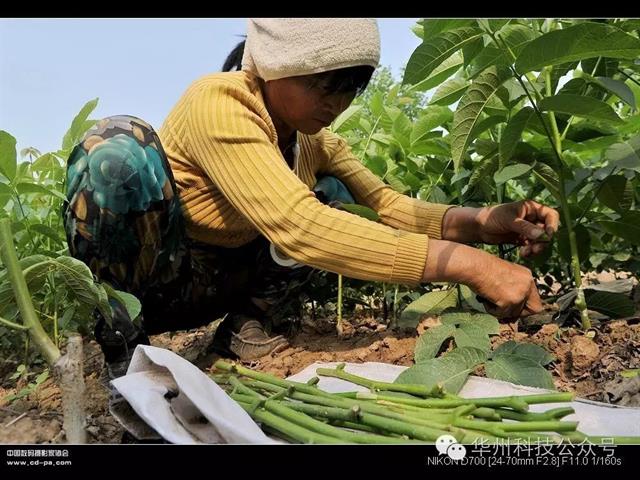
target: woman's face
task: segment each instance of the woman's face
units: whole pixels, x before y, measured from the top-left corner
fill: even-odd
[[[265,83],[265,95],[270,114],[291,128],[305,134],[314,134],[318,132],[324,127],[328,127],[335,119],[341,113],[349,106],[355,97],[355,93],[327,93],[325,81],[316,82],[313,75],[306,75],[273,80]]]

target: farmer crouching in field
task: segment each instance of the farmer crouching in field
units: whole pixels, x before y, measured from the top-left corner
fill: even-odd
[[[366,87],[380,59],[379,31],[373,19],[250,19],[246,44],[237,46],[225,65],[227,72],[206,75],[193,83],[174,107],[157,135],[149,124],[130,116],[109,117],[96,124],[76,147],[69,160],[65,225],[71,254],[85,262],[99,279],[137,296],[142,301],[144,322],[132,323],[123,306],[114,304],[115,317],[111,326],[99,317],[95,336],[102,347],[111,377],[124,374],[135,345],[149,342],[146,334],[201,325],[228,314],[215,336],[215,349],[245,360],[260,357],[288,344],[282,336],[270,337],[263,326],[287,297],[299,294],[315,268],[359,279],[415,285],[436,280],[466,284],[491,305],[488,311],[501,317],[517,317],[541,310],[541,302],[530,270],[465,244],[470,243],[520,243],[522,256],[539,253],[544,245],[535,241],[544,232],[551,236],[558,228],[558,212],[530,200],[481,208],[465,208],[424,202],[396,192],[363,166],[343,139],[326,129]],[[327,205],[332,199],[363,204],[379,213],[379,224]]]

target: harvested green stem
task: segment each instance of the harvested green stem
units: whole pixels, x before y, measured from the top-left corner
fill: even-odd
[[[374,394],[366,392],[358,392],[353,395],[345,398],[354,398],[360,400],[386,400],[398,403],[416,406],[426,408],[449,408],[472,404],[478,407],[508,407],[514,410],[524,412],[528,411],[528,404],[520,399],[522,397],[505,397],[465,399],[461,398],[425,399],[414,399],[392,396],[381,394]]]
[[[446,433],[446,424],[440,422],[437,416],[432,419],[411,417],[405,414],[391,411],[384,407],[370,402],[360,402],[350,399],[337,397],[329,395],[314,395],[306,393],[298,392],[295,386],[294,391],[290,392],[288,396],[293,399],[302,401],[306,403],[346,409],[358,408],[365,412],[407,423],[418,424],[427,428],[436,429],[442,434]],[[261,383],[240,381],[246,385],[260,387],[277,393],[287,389],[278,386]]]
[[[532,412],[522,413],[500,408],[495,409],[495,411],[501,418],[506,419],[520,421],[535,421],[556,420],[568,415],[575,413],[574,409],[570,407],[560,407],[562,408],[552,409],[545,412]]]
[[[496,424],[495,422],[490,422],[474,420],[470,420],[457,418],[453,420],[453,425],[463,428],[485,431],[498,436],[497,432],[568,432],[575,431],[577,427],[577,422],[545,421],[517,422]]]
[[[262,408],[255,408],[250,404],[238,402],[239,405],[248,412],[251,417],[257,422],[265,424],[286,436],[286,438],[295,440],[297,442],[312,444],[341,444],[345,442],[337,438],[317,433],[300,426],[297,424],[273,414]]]
[[[481,407],[475,409],[471,414],[477,418],[482,418],[486,420],[493,421],[501,421],[502,418],[496,409],[485,407]]]
[[[264,403],[266,409],[299,425],[310,429],[322,434],[335,437],[347,442],[367,444],[413,443],[415,443],[408,440],[388,438],[380,435],[349,432],[327,424],[313,418],[304,413],[295,410],[277,401],[268,400]],[[315,410],[319,413],[329,413],[321,408]]]
[[[334,369],[317,368],[316,372],[318,375],[332,377],[342,379],[358,385],[364,386],[375,391],[387,391],[400,392],[423,397],[436,397],[442,395],[442,386],[427,387],[423,385],[409,384],[400,384],[375,381],[349,373],[339,366]]]
[[[400,443],[415,443],[407,440],[386,437],[379,435],[361,434],[345,431],[317,420],[306,414],[311,414],[325,418],[343,421],[357,421],[363,414],[351,409],[326,408],[321,406],[297,404],[273,400],[263,400],[257,410],[263,409],[288,421],[309,429],[320,434],[337,438],[347,443],[379,444]],[[403,434],[413,433],[409,437],[431,441],[447,432],[435,432],[423,427],[408,424],[404,425],[394,420],[382,418],[375,415],[368,414],[361,420],[365,424]],[[252,400],[259,398],[252,395],[232,393],[231,397],[240,404],[248,406],[247,411],[253,416]],[[275,429],[279,425],[272,424]]]
[[[245,376],[253,379],[284,388],[295,387],[297,392],[303,392],[312,395],[318,395],[333,398],[332,394],[325,392],[317,387],[298,382],[289,381],[267,374],[251,370],[240,365],[228,363],[222,360],[218,360],[214,365],[216,368]]]

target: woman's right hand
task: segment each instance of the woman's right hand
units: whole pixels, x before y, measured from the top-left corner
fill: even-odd
[[[461,283],[470,287],[484,302],[487,312],[500,318],[514,318],[540,312],[542,308],[542,303],[531,272],[528,268],[506,261],[481,250],[451,241],[430,239],[427,260],[423,277],[423,282],[445,281]]]

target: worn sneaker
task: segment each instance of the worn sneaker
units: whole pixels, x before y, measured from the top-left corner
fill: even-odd
[[[243,361],[253,360],[272,353],[276,353],[287,348],[289,344],[285,337],[281,335],[270,337],[266,331],[262,323],[254,317],[242,314],[232,314],[227,318],[214,339],[212,346],[212,351],[222,355],[231,355],[236,356]]]

